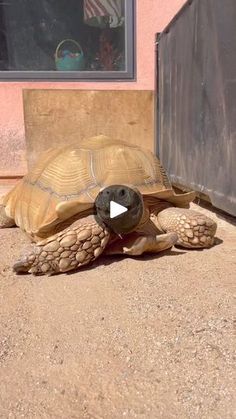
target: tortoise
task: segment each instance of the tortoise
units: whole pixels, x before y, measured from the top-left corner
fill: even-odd
[[[30,236],[33,243],[30,247],[13,266],[14,272],[29,272],[33,274],[51,274],[70,271],[90,263],[103,254],[123,254],[131,256],[139,256],[145,252],[156,253],[169,248],[176,244],[188,248],[203,248],[213,246],[217,223],[199,212],[189,209],[189,204],[195,197],[195,192],[176,194],[166,174],[157,157],[152,152],[126,142],[101,135],[83,140],[78,144],[50,149],[44,152],[35,166],[0,202],[0,228],[18,226]],[[102,214],[107,211],[107,206],[112,197],[115,202],[117,197],[128,206],[129,211],[117,217],[115,229],[111,220],[108,224]],[[96,205],[96,198],[100,196],[99,205]],[[121,228],[126,224],[126,230]],[[103,191],[107,191],[104,198]]]

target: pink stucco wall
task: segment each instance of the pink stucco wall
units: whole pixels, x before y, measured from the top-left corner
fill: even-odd
[[[155,50],[154,45],[155,33],[161,31],[168,23],[184,3],[184,0],[136,0],[137,4],[137,78],[136,82],[107,82],[72,82],[68,83],[58,82],[6,82],[0,83],[0,101],[1,105],[0,120],[0,176],[17,175],[24,174],[26,169],[24,126],[23,114],[22,89],[26,88],[69,89],[119,89],[154,90],[154,58]]]

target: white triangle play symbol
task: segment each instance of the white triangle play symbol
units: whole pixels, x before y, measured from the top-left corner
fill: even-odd
[[[113,201],[110,201],[110,218],[113,218],[118,216],[123,213],[127,212],[128,210],[127,208]]]

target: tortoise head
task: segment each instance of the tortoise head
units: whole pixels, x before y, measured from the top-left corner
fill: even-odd
[[[129,186],[123,185],[110,185],[99,192],[95,201],[96,214],[98,221],[105,223],[111,230],[118,234],[123,234],[128,233],[132,231],[137,227],[141,220],[144,213],[144,205],[142,196],[140,192],[135,188]],[[111,216],[111,208],[112,202],[121,206],[124,207],[124,212],[119,215],[115,216]]]

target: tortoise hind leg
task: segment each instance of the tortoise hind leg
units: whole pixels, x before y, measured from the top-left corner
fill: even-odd
[[[7,228],[12,227],[16,225],[14,219],[11,218],[7,216],[4,205],[0,204],[0,228]]]
[[[199,212],[193,210],[172,207],[166,209],[162,211],[156,216],[156,220],[157,226],[161,227],[162,230],[166,232],[176,232],[178,235],[178,240],[177,244],[184,247],[189,248],[204,248],[211,247],[214,243],[214,237],[216,230],[217,226],[215,222],[210,218]]]
[[[97,224],[93,216],[90,216],[83,219],[76,221],[67,228],[56,234],[46,239],[39,242],[33,246],[31,251],[23,256],[21,259],[14,264],[13,269],[16,273],[27,272],[35,274],[51,274],[70,271],[82,266],[88,264],[97,258],[103,251],[109,240],[109,233],[105,226]]]

